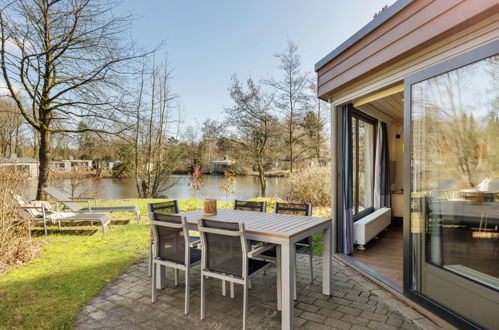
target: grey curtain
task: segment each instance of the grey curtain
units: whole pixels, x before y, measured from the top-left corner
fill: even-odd
[[[343,154],[343,201],[343,251],[345,254],[349,254],[353,253],[354,246],[353,245],[353,221],[352,198],[353,165],[353,150],[352,141],[353,137],[352,126],[352,112],[353,106],[350,104],[343,107],[343,128],[344,132],[343,137],[344,137]]]
[[[391,184],[390,179],[390,164],[388,140],[388,133],[387,124],[381,121],[378,125],[376,149],[375,170],[374,208],[377,209],[385,207],[391,208],[391,201],[390,188]]]

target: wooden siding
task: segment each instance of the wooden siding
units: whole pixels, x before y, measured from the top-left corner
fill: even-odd
[[[399,72],[426,61],[427,66],[434,64],[432,59],[440,61],[480,45],[485,42],[499,38],[499,0],[419,0],[412,3],[379,27],[318,70],[318,95],[323,99],[329,99],[335,94],[344,94],[345,89],[351,89],[351,85],[366,79],[373,82],[373,75],[382,80],[380,72]],[[423,67],[417,65],[418,71]],[[393,85],[398,80],[392,80]],[[399,82],[403,77],[398,76]]]
[[[499,13],[498,13],[454,34],[447,38],[435,43],[412,55],[405,57],[397,62],[380,68],[371,74],[352,82],[328,94],[328,98],[332,99],[336,105],[352,101],[369,94],[401,82],[409,75],[428,67],[488,43],[499,38]]]

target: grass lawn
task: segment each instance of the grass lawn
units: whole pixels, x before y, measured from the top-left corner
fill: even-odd
[[[90,227],[85,226],[65,227],[60,232],[55,225],[47,236],[40,235],[35,239],[43,246],[40,255],[28,265],[20,267],[0,276],[0,329],[55,328],[71,328],[74,320],[83,306],[102,288],[133,264],[147,256],[148,248],[149,231],[146,225],[147,203],[164,201],[160,199],[129,199],[127,200],[99,201],[98,206],[112,206],[135,205],[140,207],[143,216],[140,224],[136,224],[134,216],[129,213],[116,213],[112,215],[112,220],[126,220],[127,225],[113,225],[111,230],[102,236],[100,226]],[[203,202],[196,200],[180,200],[179,205],[181,211],[188,211],[202,208]],[[315,235],[314,253],[320,254],[322,250],[322,242],[321,235]],[[326,216],[329,211],[325,209],[316,209],[313,214]],[[231,204],[218,202],[220,207],[231,207]],[[269,201],[271,207],[274,201]]]

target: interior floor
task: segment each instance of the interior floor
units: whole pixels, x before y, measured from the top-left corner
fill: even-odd
[[[378,239],[373,239],[365,246],[365,250],[356,250],[352,255],[353,258],[358,261],[402,287],[403,283],[403,221],[399,217],[392,220],[391,225],[387,227],[387,231],[383,231],[378,235]]]

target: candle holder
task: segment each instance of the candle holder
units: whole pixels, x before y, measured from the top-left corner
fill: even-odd
[[[205,199],[204,202],[204,215],[207,216],[213,216],[217,215],[217,200],[215,199]]]

